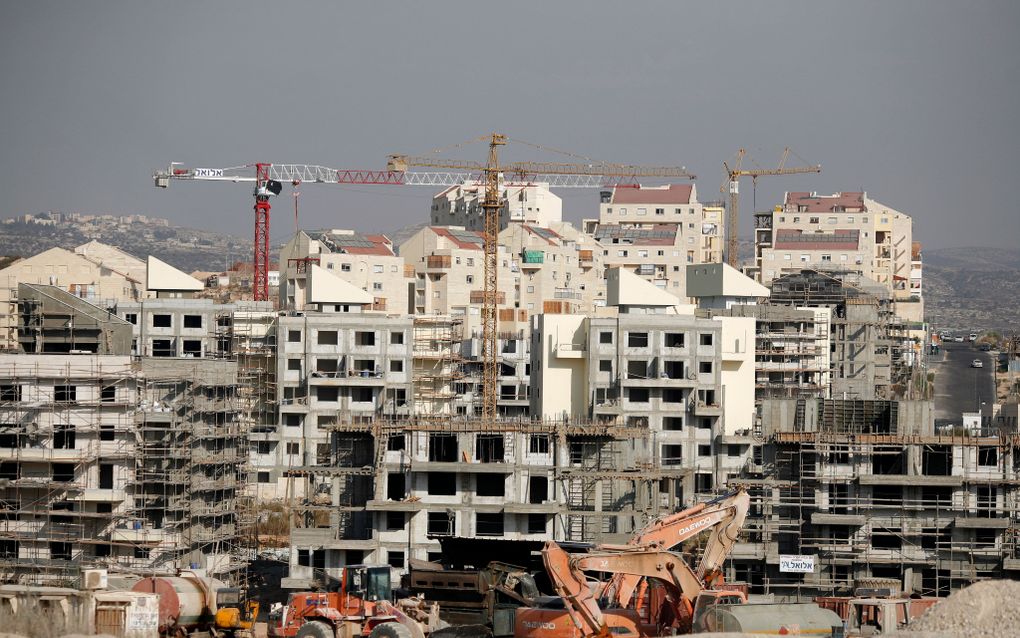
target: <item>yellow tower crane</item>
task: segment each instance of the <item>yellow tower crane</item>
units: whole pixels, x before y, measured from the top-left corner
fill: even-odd
[[[390,155],[387,170],[403,173],[412,167],[436,169],[466,170],[480,173],[485,186],[485,194],[482,206],[484,213],[484,281],[482,317],[482,359],[483,365],[482,412],[481,417],[484,424],[493,424],[497,419],[498,371],[497,334],[498,262],[497,246],[499,227],[499,212],[503,205],[500,189],[501,175],[505,181],[529,183],[544,181],[543,176],[574,176],[583,179],[571,185],[600,187],[615,184],[636,185],[637,177],[690,179],[694,177],[682,167],[658,167],[594,162],[582,164],[540,162],[511,162],[500,166],[497,150],[509,141],[505,135],[493,133],[473,141],[487,140],[489,148],[488,162],[447,160],[435,157],[415,157],[404,155]]]
[[[810,173],[821,173],[821,165],[786,168],[785,163],[791,151],[787,146],[783,153],[777,168],[773,169],[743,169],[741,165],[747,151],[742,148],[738,150],[732,167],[724,160],[724,168],[728,176],[729,196],[729,203],[726,224],[727,243],[726,260],[730,266],[737,268],[739,207],[739,177],[751,176],[755,187],[758,177]]]

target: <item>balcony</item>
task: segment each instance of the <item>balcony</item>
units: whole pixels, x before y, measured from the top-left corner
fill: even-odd
[[[522,264],[526,267],[537,267],[544,263],[544,254],[542,251],[534,250],[524,250],[522,253]]]
[[[449,269],[452,265],[452,258],[448,255],[430,255],[426,257],[426,268],[429,270],[436,270]]]
[[[582,343],[560,343],[555,346],[555,355],[557,358],[580,359],[585,356],[586,348],[586,344]]]
[[[566,288],[559,288],[554,290],[554,299],[561,299],[582,300],[582,293]]]
[[[578,259],[579,263],[582,268],[587,268],[593,266],[594,262],[592,250],[578,250]]]
[[[484,290],[472,290],[470,293],[470,303],[475,304],[484,304]],[[506,301],[506,296],[504,291],[497,291],[496,299],[497,305],[505,305]]]

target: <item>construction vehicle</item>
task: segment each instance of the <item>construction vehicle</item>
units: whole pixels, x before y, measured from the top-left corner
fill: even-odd
[[[722,563],[731,551],[745,520],[751,499],[745,490],[738,489],[730,493],[671,515],[654,519],[632,537],[628,545],[634,547],[638,546],[668,550],[673,550],[687,541],[708,531],[709,535],[696,574],[707,587],[720,584]],[[637,574],[617,573],[607,583],[602,594],[621,607],[628,607],[633,594],[642,578]]]
[[[445,625],[439,618],[438,604],[427,604],[422,598],[408,598],[392,603],[391,570],[389,566],[352,565],[344,567],[338,584],[332,591],[312,591],[291,594],[286,605],[270,618],[269,635],[273,638],[356,638],[360,636],[371,638],[422,638]]]
[[[159,594],[158,629],[161,635],[170,636],[211,635],[233,638],[251,638],[253,626],[259,610],[258,602],[247,600],[244,591],[213,578],[206,577],[190,571],[182,571],[179,575],[147,577],[136,582],[131,589],[136,592]]]

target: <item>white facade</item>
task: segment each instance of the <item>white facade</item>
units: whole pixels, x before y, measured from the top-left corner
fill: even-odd
[[[500,211],[499,229],[503,231],[510,223],[525,223],[548,226],[562,221],[562,200],[548,189],[548,184],[516,185],[503,183],[500,188],[503,205]],[[475,182],[450,187],[433,198],[430,214],[430,223],[435,226],[455,226],[483,233],[485,229],[482,203],[484,199],[484,185]]]

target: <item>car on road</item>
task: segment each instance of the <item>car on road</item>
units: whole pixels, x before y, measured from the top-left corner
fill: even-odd
[[[964,337],[962,336],[956,336],[954,339],[955,342],[961,343],[964,341]]]
[[[980,359],[976,359],[972,361],[971,366],[973,368],[983,368],[983,361]]]
[[[979,346],[979,350],[986,352],[990,351],[992,348],[991,344],[987,343],[984,343]]]
[[[978,338],[978,334],[976,333],[970,333],[967,339],[971,342],[975,342]]]

